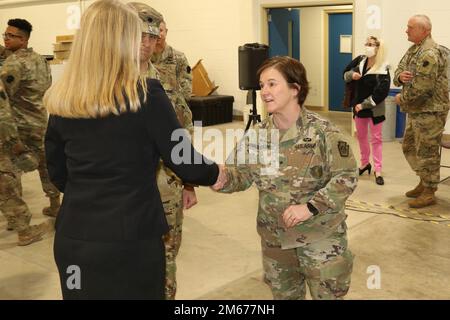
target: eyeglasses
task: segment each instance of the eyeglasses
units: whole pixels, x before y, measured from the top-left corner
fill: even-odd
[[[20,35],[18,35],[10,33],[3,33],[2,35],[5,40],[7,39],[20,38],[24,38]]]

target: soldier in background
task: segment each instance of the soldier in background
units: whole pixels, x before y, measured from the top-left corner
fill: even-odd
[[[185,185],[169,168],[165,167],[161,160],[157,174],[157,182],[166,216],[169,226],[169,232],[164,236],[164,240],[166,249],[166,284],[165,289],[166,299],[171,300],[175,299],[176,291],[176,257],[181,246],[183,214],[183,208],[188,209],[195,205],[197,201],[193,186]],[[179,83],[177,82],[175,69],[167,69],[162,65],[155,69],[149,55],[153,54],[156,42],[160,34],[160,24],[163,20],[162,15],[151,7],[145,4],[136,2],[133,2],[128,4],[133,7],[147,26],[145,29],[149,31],[147,36],[143,36],[143,40],[141,46],[141,70],[147,70],[147,76],[151,78],[156,78],[160,81],[173,105],[175,111],[180,124],[192,134],[193,130],[192,118],[192,114],[181,92]]]
[[[408,198],[416,198],[408,203],[411,208],[422,208],[436,203],[435,193],[440,179],[440,144],[449,108],[447,68],[447,55],[431,37],[432,25],[430,19],[424,15],[415,15],[409,19],[407,29],[408,41],[415,43],[408,50],[401,60],[394,76],[394,84],[402,87],[402,92],[396,96],[396,103],[400,105],[402,112],[407,113],[408,117],[403,140],[403,152],[409,164],[420,179],[419,184],[412,190],[405,193]]]
[[[161,16],[162,20],[160,27],[160,38],[157,43],[155,51],[152,57],[152,62],[159,71],[162,77],[163,78],[167,79],[168,84],[171,86],[170,90],[181,91],[183,97],[187,100],[192,96],[192,77],[191,68],[185,55],[185,54],[173,48],[167,44],[166,39],[168,31],[164,18]]]
[[[21,191],[19,170],[26,172],[32,171],[38,169],[38,160],[35,153],[30,150],[21,140],[14,116],[2,81],[0,79],[0,211],[5,215],[8,224],[7,229],[11,230],[15,229],[18,233],[18,245],[23,246],[41,240],[43,236],[49,229],[49,225],[45,223],[30,226],[31,214],[29,208],[23,200],[21,195]]]
[[[159,30],[159,24],[161,20],[157,13],[154,9],[143,3],[135,2],[131,2],[127,5],[135,10],[138,14],[142,22],[142,36],[140,52],[140,69],[142,74],[147,77],[160,80],[159,74],[156,68],[151,62],[151,57],[155,49],[157,41],[159,38],[160,31]]]
[[[45,155],[43,140],[47,124],[47,113],[43,105],[42,100],[44,94],[51,84],[51,72],[46,60],[40,55],[34,52],[32,48],[28,48],[28,42],[32,28],[31,24],[27,21],[23,19],[12,19],[8,21],[8,27],[3,35],[4,39],[5,47],[13,53],[5,60],[0,72],[0,76],[10,101],[11,108],[20,138],[22,142],[30,151],[34,153],[39,161],[38,169],[43,189],[46,195],[50,200],[50,206],[43,209],[44,214],[50,216],[55,217],[59,211],[60,203],[60,193],[50,182],[46,166]]]
[[[342,299],[349,290],[353,261],[353,256],[347,244],[345,202],[357,186],[357,165],[347,140],[335,126],[303,107],[309,90],[306,71],[300,61],[287,57],[274,57],[263,63],[258,72],[261,88],[261,96],[271,116],[255,127],[251,135],[247,133],[227,160],[227,183],[216,183],[213,189],[226,193],[244,191],[254,183],[259,190],[259,205],[257,219],[257,228],[261,241],[265,279],[272,291],[273,297],[278,300],[297,300],[305,298],[307,282],[313,299]],[[249,159],[259,159],[258,163]]]

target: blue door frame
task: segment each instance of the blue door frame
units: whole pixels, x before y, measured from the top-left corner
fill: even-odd
[[[352,13],[329,13],[328,21],[329,42],[328,75],[329,109],[331,111],[341,111],[350,112],[351,110],[342,108],[342,102],[344,94],[344,90],[343,71],[348,64],[352,59],[352,53],[340,53],[340,35],[352,35]]]
[[[278,56],[289,56],[289,47],[291,43],[292,57],[299,60],[300,58],[300,9],[295,9],[278,8],[274,9],[269,9],[269,17],[268,21],[269,29],[269,57]]]

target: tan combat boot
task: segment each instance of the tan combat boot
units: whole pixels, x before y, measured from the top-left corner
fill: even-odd
[[[42,240],[44,235],[49,231],[49,224],[46,222],[36,225],[29,226],[28,228],[18,232],[18,245],[21,246],[25,246],[38,241]]]
[[[17,227],[16,223],[16,219],[12,217],[8,217],[7,220],[7,225],[6,230],[8,231],[12,231],[16,229]]]
[[[408,203],[411,208],[421,208],[426,207],[432,205],[436,203],[435,192],[436,192],[436,188],[432,188],[424,187],[424,189],[422,193],[416,199],[412,200]]]
[[[7,222],[7,226],[6,230],[8,231],[12,231],[15,230],[16,226],[14,222],[9,221]]]
[[[417,186],[412,190],[409,191],[405,193],[406,196],[410,198],[415,198],[419,197],[424,190],[425,187],[424,186],[422,183],[422,179]]]
[[[56,197],[50,197],[50,206],[43,209],[43,214],[52,217],[56,217],[58,214],[60,207],[60,197],[58,196]]]

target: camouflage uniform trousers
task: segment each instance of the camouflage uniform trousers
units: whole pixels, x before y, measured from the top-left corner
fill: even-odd
[[[47,197],[52,198],[59,197],[60,193],[55,186],[51,183],[47,169],[46,164],[45,150],[43,141],[44,137],[44,131],[40,128],[18,127],[19,133],[22,139],[23,144],[27,146],[36,156],[38,158],[39,162],[38,170],[42,187],[43,190]]]
[[[342,299],[347,293],[349,289],[353,264],[353,256],[347,245],[346,227],[344,223],[337,231],[327,238],[318,241],[305,246],[292,249],[283,250],[277,246],[271,246],[262,239],[263,263],[265,274],[265,281],[271,288],[273,296],[275,300],[301,300],[305,299],[307,282],[311,296],[315,300],[329,300]]]
[[[404,155],[410,166],[422,180],[425,187],[436,189],[440,179],[440,153],[439,153],[442,134],[443,133],[448,111],[444,112],[412,113],[408,113],[408,117],[402,146]]]
[[[173,172],[164,167],[160,167],[158,173],[157,180],[158,188],[160,192],[164,210],[169,227],[169,231],[163,238],[165,246],[166,262],[165,296],[167,300],[174,300],[175,298],[177,288],[176,275],[177,268],[176,265],[176,259],[181,245],[182,237],[183,209],[183,203],[182,194],[183,186]]]
[[[14,226],[17,231],[25,230],[29,226],[31,218],[31,214],[27,205],[23,200],[21,196],[20,177],[17,170],[14,166],[9,157],[2,153],[0,155],[0,210],[5,216],[9,224]]]

